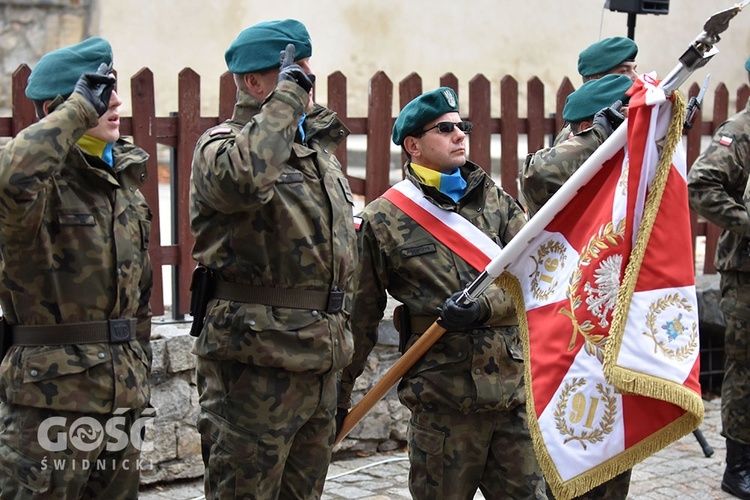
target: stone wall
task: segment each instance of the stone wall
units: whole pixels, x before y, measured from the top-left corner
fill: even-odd
[[[96,0],[0,0],[0,82],[11,82],[12,73],[23,63],[33,67],[45,53],[61,47],[77,43],[88,37],[96,10]],[[0,114],[5,115],[10,110],[11,90],[10,85],[0,85]]]
[[[153,329],[152,405],[157,408],[157,415],[147,428],[146,441],[143,456],[142,483],[166,482],[176,479],[200,477],[203,472],[200,450],[200,440],[195,425],[198,409],[194,359],[190,351],[194,339],[188,335],[189,323],[155,323]],[[403,448],[406,443],[406,429],[410,412],[398,402],[395,386],[382,399],[335,449],[333,459],[356,454],[367,455],[380,451],[390,451]],[[375,385],[398,358],[398,336],[392,324],[392,309],[394,305],[391,301],[379,329],[379,342],[369,359],[364,373],[356,382],[352,400],[356,402]],[[721,336],[725,325],[719,306],[719,275],[706,275],[697,277],[699,312],[701,320],[701,342],[708,346],[716,336]]]
[[[162,323],[154,322],[152,329],[152,339],[153,359],[151,380],[152,384],[151,404],[156,408],[156,417],[147,424],[142,460],[141,483],[167,482],[177,479],[198,477],[204,474],[200,448],[200,439],[195,424],[199,408],[195,374],[195,363],[191,352],[193,337],[189,336],[190,323]]]

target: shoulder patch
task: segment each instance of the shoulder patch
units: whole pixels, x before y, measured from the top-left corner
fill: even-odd
[[[724,146],[729,146],[732,144],[733,140],[733,138],[726,136],[722,136],[719,141],[720,144]]]
[[[354,227],[356,231],[359,231],[361,228],[363,221],[363,220],[361,217],[355,216],[353,218]]]
[[[232,129],[228,127],[217,127],[219,128],[215,128],[210,131],[209,136],[212,136],[220,134],[227,134],[232,132]]]

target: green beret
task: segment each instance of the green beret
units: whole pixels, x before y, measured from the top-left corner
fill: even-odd
[[[458,100],[454,90],[448,87],[441,87],[435,90],[427,92],[410,101],[401,111],[395,121],[392,132],[392,140],[395,144],[400,146],[405,138],[412,133],[419,131],[429,122],[449,112],[458,112]]]
[[[627,75],[616,75],[610,74],[598,79],[589,80],[567,97],[563,113],[563,119],[568,122],[578,123],[591,117],[603,108],[611,106],[616,101],[625,99],[627,91],[633,83]]]
[[[638,53],[638,48],[634,41],[629,38],[621,37],[611,37],[599,41],[591,45],[585,49],[579,54],[578,63],[578,71],[580,75],[584,77],[602,74],[616,67],[626,61],[633,61]]]
[[[745,65],[745,69],[749,72],[750,72],[750,57],[747,58]]]
[[[108,41],[99,37],[91,37],[79,43],[50,52],[43,56],[36,65],[29,76],[25,94],[29,99],[42,101],[53,99],[59,95],[66,96],[72,94],[76,83],[83,73],[95,73],[102,63],[111,64],[113,59],[112,49]]]
[[[301,22],[291,19],[286,20],[262,22],[243,30],[231,44],[225,55],[225,61],[230,72],[238,74],[246,74],[280,67],[280,52],[284,50],[288,44],[292,43],[295,48],[295,61],[310,57],[312,53],[311,39],[306,28]]]

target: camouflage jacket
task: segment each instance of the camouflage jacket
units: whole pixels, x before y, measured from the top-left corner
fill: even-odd
[[[750,101],[744,110],[730,118],[717,129],[710,144],[694,163],[688,173],[688,189],[690,206],[696,212],[723,229],[719,239],[715,259],[715,268],[720,271],[733,271],[750,272]]]
[[[86,130],[98,124],[94,107],[76,93],[45,118],[23,130],[0,151],[0,248],[2,252],[0,302],[6,320],[12,325],[48,325],[97,321],[118,318],[137,318],[137,341],[53,346],[12,346],[0,366],[0,400],[13,404],[82,412],[107,413],[119,408],[143,407],[149,400],[150,331],[151,313],[149,302],[152,284],[152,274],[148,251],[151,212],[139,188],[146,180],[146,152],[121,140],[113,148],[114,167],[83,152],[76,144]]]
[[[343,371],[339,407],[350,407],[352,386],[364,368],[366,359],[377,341],[377,329],[386,307],[387,293],[407,307],[412,315],[437,316],[437,310],[452,293],[462,290],[479,275],[477,271],[411,218],[383,197],[370,203],[360,215],[362,220],[358,234],[360,253],[359,283],[352,307],[352,327],[355,334],[355,354],[352,364]],[[505,408],[521,384],[523,355],[517,327],[481,327],[468,332],[448,332],[419,360],[404,378],[399,393],[402,401],[410,408],[427,408],[466,412]],[[499,244],[505,245],[525,225],[525,215],[517,201],[507,194],[477,165],[468,162],[460,169],[467,182],[467,191],[458,204],[434,188],[420,183],[409,164],[405,166],[407,179],[419,187],[429,200],[441,208],[459,213]],[[497,324],[500,318],[515,318],[515,307],[505,291],[493,285],[480,298],[482,308],[491,314],[488,324]],[[497,368],[504,363],[512,365],[511,373]],[[411,335],[407,347],[417,340],[417,335]]]
[[[522,168],[521,177],[521,188],[524,201],[531,217],[549,200],[572,175],[607,138],[599,125],[595,125],[565,140],[558,142],[553,146],[528,155]],[[556,141],[561,140],[561,135],[557,136]]]
[[[241,92],[231,119],[205,132],[197,144],[193,160],[190,205],[191,228],[195,237],[194,258],[215,272],[221,280],[259,287],[321,291],[337,288],[347,291],[349,303],[357,249],[353,223],[353,197],[347,180],[333,151],[349,132],[332,111],[318,105],[305,117],[305,142],[298,131],[298,124],[308,100],[307,94],[295,83],[282,81],[263,103]],[[329,314],[324,311],[275,307],[258,304],[213,299],[209,302],[203,330],[194,347],[194,353],[200,356],[296,371],[326,372],[339,369],[348,364],[353,347],[347,305],[344,312]]]

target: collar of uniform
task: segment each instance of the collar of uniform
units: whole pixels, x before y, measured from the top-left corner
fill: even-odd
[[[237,100],[234,107],[232,118],[233,121],[236,121],[244,124],[249,122],[259,111],[261,106],[261,102],[254,98],[249,94],[239,90]]]

